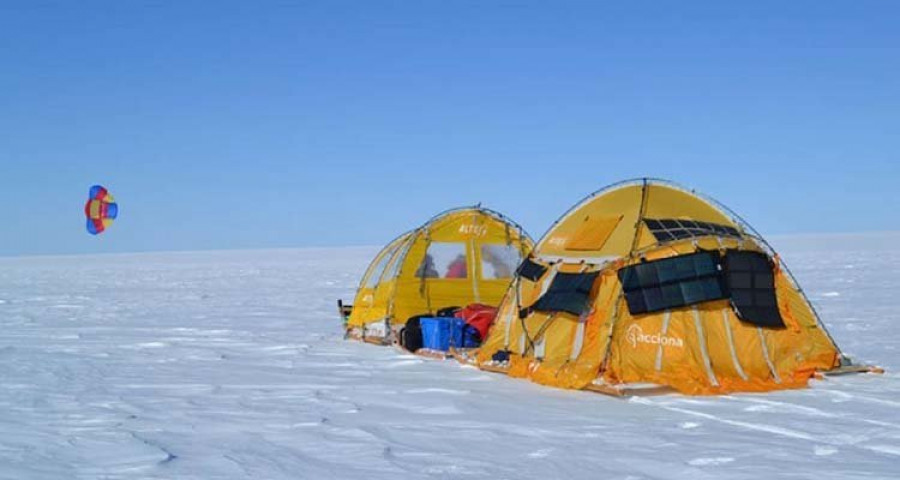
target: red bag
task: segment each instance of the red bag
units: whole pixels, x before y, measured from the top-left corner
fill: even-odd
[[[489,329],[495,319],[498,309],[491,306],[477,303],[471,304],[462,309],[457,312],[456,317],[461,319],[478,331],[481,340],[485,339]]]

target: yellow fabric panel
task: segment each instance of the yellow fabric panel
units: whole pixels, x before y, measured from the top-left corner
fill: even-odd
[[[378,286],[373,289],[364,289],[371,293],[363,297],[363,299],[369,298],[369,302],[364,302],[356,317],[351,314],[350,326],[359,326],[373,323],[382,322],[388,315],[389,302],[388,301],[394,286],[394,280],[382,281]],[[357,306],[354,305],[353,313],[357,313]]]
[[[532,282],[524,278],[520,279],[520,294],[519,301],[521,306],[529,306],[534,304],[539,298],[543,284],[548,279],[549,275],[545,275],[543,278],[536,282]],[[511,299],[511,301],[515,301],[515,299]]]
[[[693,307],[671,310],[668,327],[663,334],[664,312],[634,318],[624,312],[616,329],[609,363],[603,378],[612,383],[630,383],[649,382],[669,386],[681,392],[696,395],[727,393],[733,391],[762,391],[803,386],[809,377],[808,373],[785,370],[778,383],[771,374],[756,328],[737,320],[726,300],[697,305],[702,335],[697,330]],[[727,321],[731,329],[735,353],[731,354],[723,309],[728,312]],[[701,337],[709,360],[709,371],[704,360]],[[767,345],[771,349],[774,344],[766,332]],[[740,371],[746,376],[746,380],[741,376]]]
[[[575,359],[571,360],[572,349],[575,343],[577,324],[573,321],[570,329],[562,332],[563,336],[560,340],[559,354],[549,355],[532,374],[532,379],[538,383],[564,388],[582,389],[594,381],[597,377],[605,353],[608,340],[609,325],[619,293],[618,281],[614,271],[608,270],[601,274],[595,287],[594,298],[591,310],[585,319],[584,335],[580,352]],[[549,343],[546,350],[551,351]]]
[[[533,364],[530,376],[533,381],[543,384],[557,386],[559,381],[557,376],[563,367],[569,363],[569,358],[574,339],[574,335],[577,324],[577,318],[568,314],[557,314],[546,329],[543,338],[545,343],[543,359]]]
[[[775,279],[779,309],[788,327],[787,329],[773,331],[770,336],[773,341],[769,349],[780,374],[787,374],[796,372],[807,373],[817,370],[826,370],[839,366],[839,351],[818,324],[809,305],[782,271],[777,271]]]
[[[737,228],[739,227],[726,215],[716,207],[696,195],[666,185],[652,184],[648,186],[644,218],[657,219],[666,218],[685,219],[710,222]],[[656,244],[656,239],[642,223],[642,234],[637,248],[641,248]]]
[[[668,328],[662,332],[664,312],[633,318],[625,310],[617,323],[611,348],[610,361],[602,376],[611,383],[629,383],[650,382],[669,386],[683,393],[700,395],[725,393],[735,391],[766,391],[804,386],[817,368],[830,368],[835,358],[833,350],[826,349],[813,359],[803,352],[817,343],[792,330],[761,329],[738,320],[726,300],[697,305],[703,335],[698,334],[693,309],[689,307],[671,311]],[[704,360],[701,339],[703,339],[711,368],[712,378]],[[735,349],[732,354],[725,325],[726,317]],[[779,377],[774,377],[766,360],[766,351]],[[761,337],[766,341],[766,349],[762,348]]]
[[[540,255],[555,256],[579,256],[583,255],[598,256],[612,255],[617,256],[625,255],[630,251],[634,237],[634,228],[640,207],[642,189],[640,185],[633,185],[612,190],[587,201],[561,220],[545,237],[534,250]],[[566,246],[582,226],[585,217],[603,218],[619,214],[622,218],[615,229],[610,233],[605,243],[600,249],[593,251],[580,250],[576,252],[569,251]]]
[[[509,348],[513,353],[509,375],[527,377],[535,382],[565,388],[583,388],[596,378],[608,338],[608,326],[615,300],[619,293],[619,285],[615,271],[607,270],[602,272],[592,294],[592,308],[585,318],[585,325],[581,350],[575,359],[571,360],[578,324],[576,316],[559,312],[552,321],[550,314],[543,312],[531,312],[523,322],[518,319],[514,296],[506,295],[497,320],[493,326],[486,341],[477,354],[479,364],[490,362],[493,354],[505,347],[507,312],[513,313],[513,323],[510,327],[510,341]],[[526,324],[529,336],[535,337],[542,327],[547,324],[543,337],[545,341],[543,360],[539,362],[534,358],[535,352],[529,348],[525,357],[521,357],[520,340],[522,332],[521,324]],[[582,271],[582,265],[562,266],[561,270]],[[539,289],[540,285],[528,288]]]
[[[567,313],[557,313],[554,318],[545,330],[542,336],[544,343],[544,351],[543,362],[563,362],[568,361],[574,341],[574,335],[579,318]]]
[[[649,184],[645,210],[645,218],[657,219],[662,218],[687,219],[710,222],[733,227],[739,227],[730,218],[717,208],[702,198],[680,189],[665,185],[657,184]]]
[[[363,325],[373,317],[372,309],[374,305],[374,289],[370,288],[360,288],[357,293],[351,314],[348,320],[348,327],[359,327]]]
[[[617,304],[621,295],[621,287],[615,270],[609,269],[601,272],[597,289],[591,312],[587,318],[584,341],[581,353],[576,359],[576,363],[580,366],[577,381],[584,386],[591,382],[596,378],[609,346],[610,329],[617,313]]]
[[[766,366],[764,359],[760,356],[749,355],[744,357],[738,356],[737,347],[733,342],[735,330],[740,328],[739,321],[733,317],[732,310],[728,301],[723,300],[696,305],[697,310],[700,315],[708,352],[715,377],[720,383],[727,382],[743,381],[745,375],[749,378],[744,369],[745,364],[752,371],[759,375],[768,376],[762,367]]]
[[[550,321],[550,316],[543,312],[535,312],[520,320],[515,339],[511,341],[510,350],[517,354],[522,355],[527,353],[526,357],[533,358],[534,354],[533,348],[528,339],[534,340],[535,336],[542,326],[546,324]],[[519,344],[519,339],[524,330],[525,336],[524,351]]]
[[[536,248],[536,254],[549,256],[625,256],[631,251],[643,197],[643,186],[639,183],[611,190],[586,201],[561,220],[545,237]],[[701,198],[683,190],[666,185],[649,183],[647,189],[644,218],[665,218],[688,219],[711,222],[734,227],[738,227],[731,219],[716,207]],[[603,229],[608,228],[608,224],[597,219],[608,219],[617,216],[622,218],[609,234],[606,242],[599,248],[590,248],[586,239],[591,235],[600,236]],[[652,246],[657,241],[641,222],[638,240],[638,248]]]
[[[748,378],[772,380],[770,369],[765,359],[765,352],[762,347],[758,328],[754,325],[740,321],[727,301],[719,302],[726,309],[735,349],[741,367]]]
[[[533,361],[531,358],[526,358],[516,355],[510,355],[509,366],[507,373],[510,377],[519,378],[527,378],[531,373]]]
[[[370,282],[370,277],[377,273],[382,275],[382,279],[386,280],[386,272],[390,271],[392,261],[388,261],[385,269],[380,272],[375,272],[378,265],[387,257],[399,257],[402,253],[403,247],[412,240],[416,231],[405,233],[385,246],[375,257],[368,267],[361,280],[353,305],[353,309],[348,320],[348,328],[357,327],[370,323],[383,320],[388,313],[389,307],[388,300],[391,295],[387,295],[393,288],[392,282],[387,290],[380,288],[382,284],[378,284],[373,288],[366,287]]]
[[[650,382],[668,384],[667,378],[673,375],[690,375],[692,381],[701,365],[700,355],[696,345],[690,341],[695,335],[693,316],[689,311],[679,310],[671,312],[667,329],[663,334],[664,312],[633,317],[629,314],[623,298],[620,302],[619,315],[614,327],[613,340],[610,346],[609,360],[604,375],[607,380],[616,383]],[[656,357],[662,355],[662,370],[656,371]],[[662,344],[659,339],[663,337],[670,340],[671,344]]]
[[[607,217],[595,218],[588,216],[584,217],[582,224],[569,239],[565,246],[567,250],[600,250],[624,217],[621,215]]]
[[[476,210],[464,210],[453,212],[437,219],[432,223],[426,226],[431,241],[445,242],[468,241],[473,238],[482,243],[506,243],[508,231],[510,243],[519,243],[520,239],[518,229],[511,225],[507,228],[507,224],[493,216],[482,213]]]

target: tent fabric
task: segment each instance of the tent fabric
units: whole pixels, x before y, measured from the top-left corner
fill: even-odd
[[[444,308],[475,303],[498,305],[510,284],[519,263],[531,250],[533,242],[522,228],[501,214],[482,207],[471,207],[451,210],[438,215],[419,227],[401,235],[384,247],[374,258],[361,279],[347,326],[348,330],[365,336],[369,329],[389,335],[390,331],[375,327],[386,325],[395,331],[414,315],[433,314]]]
[[[480,367],[556,387],[581,389],[597,385],[659,384],[687,394],[716,394],[740,391],[754,392],[803,387],[816,372],[839,368],[842,356],[814,310],[771,247],[747,225],[719,204],[668,182],[644,179],[616,185],[591,195],[560,218],[537,244],[531,254],[535,263],[551,265],[545,275],[526,277],[520,273],[499,307],[497,317],[476,356]],[[544,311],[530,307],[552,289],[556,277],[589,273],[595,276],[586,288],[585,309],[580,315],[570,311]],[[573,238],[604,238],[585,251],[586,241],[569,242]],[[592,218],[603,235],[587,232]],[[605,219],[622,217],[611,230]]]

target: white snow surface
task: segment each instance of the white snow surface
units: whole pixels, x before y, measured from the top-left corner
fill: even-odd
[[[0,258],[0,479],[306,479],[533,478],[674,479],[867,479],[900,477],[900,300],[900,234],[873,235],[781,237],[773,239],[845,352],[888,369],[885,375],[852,375],[820,381],[805,390],[712,397],[669,396],[619,399],[592,393],[559,390],[443,362],[402,354],[395,350],[343,340],[334,300],[351,298],[359,277],[378,248],[353,248]]]

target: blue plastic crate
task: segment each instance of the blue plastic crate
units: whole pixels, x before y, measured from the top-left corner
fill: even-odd
[[[450,345],[456,348],[475,348],[480,345],[477,329],[465,323],[464,319],[456,318],[450,318],[451,332],[451,341]]]
[[[441,351],[448,351],[450,346],[451,338],[451,318],[441,317],[424,317],[420,319],[420,326],[422,331],[423,343],[423,348]]]

